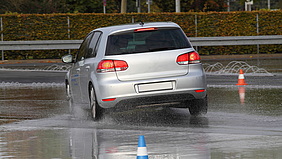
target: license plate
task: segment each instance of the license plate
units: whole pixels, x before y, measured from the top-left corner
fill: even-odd
[[[138,91],[139,93],[146,92],[156,91],[167,90],[172,90],[173,88],[173,82],[171,81],[167,82],[163,82],[155,83],[139,84],[137,85]]]

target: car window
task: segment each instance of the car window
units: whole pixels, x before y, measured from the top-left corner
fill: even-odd
[[[160,29],[153,31],[131,32],[121,33],[113,35],[108,36],[106,51],[106,55],[115,55],[135,53],[152,52],[156,51],[169,50],[185,48],[191,48],[191,46],[186,36],[181,29],[177,28],[160,28]]]
[[[95,47],[94,52],[95,56],[96,56],[99,48],[102,37],[102,31],[99,37],[98,41]]]
[[[101,36],[101,32],[94,32],[94,34],[89,44],[89,46],[87,50],[86,57],[87,58],[96,57],[97,52],[99,44],[98,46],[98,42],[99,42]]]
[[[88,34],[88,35],[84,40],[80,47],[76,56],[76,62],[80,61],[85,59],[85,55],[87,50],[87,46],[93,34],[94,33],[92,33]]]

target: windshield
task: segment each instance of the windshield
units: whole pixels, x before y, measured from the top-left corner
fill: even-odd
[[[106,51],[106,55],[116,55],[125,54],[138,53],[158,51],[177,49],[187,48],[191,48],[191,46],[183,32],[178,28],[169,29],[165,28],[167,29],[160,29],[152,31],[133,32],[133,31],[129,33],[130,32],[120,34],[110,35],[108,38]]]

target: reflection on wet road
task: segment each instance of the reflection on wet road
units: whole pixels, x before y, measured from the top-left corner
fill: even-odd
[[[61,88],[63,88],[64,84],[46,83],[21,84],[17,83],[10,83],[8,84],[0,83],[0,102],[1,108],[0,117],[4,118],[17,119],[29,119],[44,118],[53,116],[57,114],[67,113],[67,103],[64,96],[65,90]]]
[[[281,97],[282,93],[282,88],[262,87],[254,87],[250,86],[240,87],[219,87],[213,86],[208,88],[209,98],[209,108],[213,111],[218,111],[231,113],[252,114],[256,115],[275,116],[282,116],[282,101]],[[222,102],[220,104],[216,102]]]
[[[280,75],[273,77],[246,77],[247,86],[241,87],[235,86],[239,77],[226,75],[222,76],[216,76],[208,75],[208,93],[209,109],[206,116],[192,117],[187,109],[154,107],[130,110],[118,111],[109,110],[105,112],[102,119],[96,122],[92,121],[89,110],[84,109],[85,105],[79,105],[65,101],[65,86],[62,82],[38,83],[0,83],[0,117],[2,124],[0,128],[0,158],[76,158],[109,159],[123,159],[136,158],[139,135],[144,135],[146,142],[149,158],[155,159],[159,158],[164,159],[217,158],[281,158],[282,154],[282,88],[279,83],[282,79]]]

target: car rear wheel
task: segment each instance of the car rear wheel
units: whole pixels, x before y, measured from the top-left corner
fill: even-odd
[[[98,120],[101,117],[102,113],[102,109],[99,105],[97,101],[94,87],[91,85],[90,84],[89,95],[90,103],[91,115],[94,120]]]
[[[189,111],[191,115],[195,116],[203,114],[206,114],[207,112],[208,107],[207,100],[207,96],[203,97],[205,98],[199,99],[195,99],[190,102]]]

